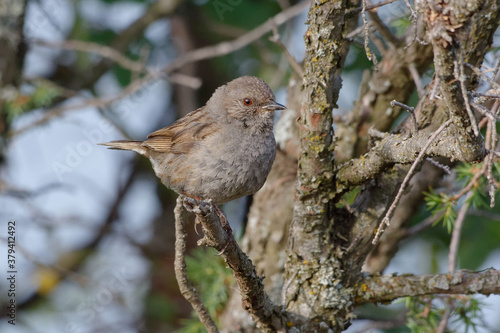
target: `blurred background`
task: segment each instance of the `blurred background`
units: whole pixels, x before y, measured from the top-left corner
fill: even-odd
[[[173,211],[176,195],[158,182],[148,161],[131,152],[111,151],[95,144],[117,139],[144,139],[150,132],[170,124],[178,118],[203,105],[217,87],[241,75],[255,75],[265,80],[275,92],[278,102],[286,104],[286,88],[291,75],[289,62],[282,48],[269,40],[270,32],[233,52],[182,65],[174,74],[165,77],[158,74],[161,69],[175,63],[191,50],[239,38],[284,10],[298,4],[294,1],[194,0],[179,1],[117,0],[27,0],[22,27],[26,49],[15,55],[18,68],[3,68],[1,99],[7,101],[1,113],[0,190],[0,257],[7,257],[7,221],[16,221],[17,318],[15,327],[0,318],[0,332],[141,332],[200,331],[200,324],[191,315],[191,308],[179,293],[173,270]],[[497,211],[487,216],[470,216],[464,232],[469,236],[461,243],[460,266],[476,270],[492,266],[500,268],[500,225]],[[449,234],[439,226],[406,243],[385,272],[428,273],[445,271]],[[189,224],[191,256],[188,262],[191,276],[210,290],[211,308],[221,309],[232,285],[231,274],[213,253],[196,247],[197,235]],[[349,112],[358,93],[362,71],[371,67],[361,46],[353,45],[346,63],[338,114]],[[299,3],[301,9],[275,30],[290,53],[299,63],[303,58],[308,4]],[[251,198],[244,198],[223,206],[237,235],[242,233]],[[488,332],[499,326],[499,296],[478,298],[484,303],[484,327],[478,331]],[[406,5],[398,2],[380,9],[381,17],[392,20],[394,30],[408,27]],[[8,302],[7,260],[0,260],[0,305],[3,310]],[[3,11],[24,1],[12,0],[0,5]],[[404,305],[398,304],[383,310],[396,314]],[[16,71],[11,82],[6,82],[8,70]],[[361,321],[352,326],[352,332],[363,326]],[[495,56],[491,53],[487,61],[494,65]],[[141,81],[148,75],[156,76],[153,80]],[[2,36],[2,43],[9,43],[9,37]],[[2,46],[0,52],[7,56],[7,48]],[[429,215],[424,210],[417,220]],[[369,314],[381,310],[366,308]]]

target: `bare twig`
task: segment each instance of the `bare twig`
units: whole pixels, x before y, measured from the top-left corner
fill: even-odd
[[[399,102],[395,100],[392,100],[390,103],[391,107],[398,106],[408,111],[410,114],[412,118],[412,123],[416,134],[417,131],[418,133],[418,127],[414,108],[407,105],[403,103]]]
[[[363,33],[364,35],[365,25],[362,25],[357,28],[353,30],[347,34],[346,39],[357,43],[361,46],[363,46],[363,43],[359,43],[353,40],[354,37]],[[368,22],[368,25],[370,29],[370,32],[375,30],[374,29],[372,22]]]
[[[485,74],[485,73],[475,66],[472,65],[468,63],[464,62],[464,65],[469,68],[473,70],[475,74],[480,76],[486,81],[495,89],[500,89],[500,84],[499,84],[486,75]]]
[[[449,167],[449,166],[443,164],[430,157],[427,157],[426,160],[433,165],[441,169],[446,173],[449,175],[450,173],[451,175],[451,171]]]
[[[394,48],[399,46],[401,44],[401,40],[398,39],[390,30],[380,18],[377,13],[376,11],[369,11],[369,15],[371,19],[374,26],[380,34],[389,45]]]
[[[284,23],[303,12],[310,5],[310,1],[304,1],[290,7],[282,12],[271,18],[264,23],[254,29],[230,42],[223,42],[213,46],[209,46],[188,52],[173,62],[161,71],[165,74],[169,73],[189,63],[225,55],[234,52],[255,41],[270,31],[275,27]]]
[[[448,322],[451,312],[449,308],[450,307],[446,307],[445,311],[437,328],[436,329],[435,333],[443,333],[446,331]]]
[[[429,100],[433,101],[436,97],[437,92],[441,81],[439,77],[437,77],[434,81],[434,85],[432,89],[431,93],[429,97]]]
[[[378,71],[377,67],[378,61],[376,56],[371,50],[368,44],[369,44],[369,39],[370,27],[367,20],[366,15],[367,0],[362,0],[362,12],[361,10],[364,29],[364,47],[366,55],[369,60],[373,62],[374,66],[374,70],[377,72]]]
[[[382,1],[376,4],[369,5],[356,8],[349,10],[346,13],[346,15],[352,16],[358,14],[364,10],[365,11],[370,11],[375,9],[397,1],[398,0],[385,0],[387,1]]]
[[[483,176],[486,170],[487,164],[485,163],[484,162],[482,168],[474,173],[474,175],[467,185],[466,187],[465,187],[456,194],[451,198],[452,201],[456,201],[464,195],[468,193],[471,189],[477,185],[477,182],[481,176]]]
[[[497,80],[497,76],[499,72],[500,68],[500,57],[497,58],[497,63],[494,69],[493,74],[493,79],[496,80]]]
[[[175,248],[175,259],[174,263],[175,267],[175,274],[181,293],[184,297],[191,305],[196,312],[200,320],[204,325],[208,332],[219,332],[215,323],[211,317],[207,309],[204,305],[196,289],[188,279],[185,260],[186,250],[186,239],[187,235],[185,231],[184,210],[181,196],[177,197],[177,203],[175,209],[175,231],[176,235]]]
[[[483,115],[487,117],[487,118],[492,117],[497,120],[500,120],[500,117],[494,114],[492,114],[490,110],[484,106],[480,104],[477,104],[472,102],[471,105],[471,106]]]
[[[464,61],[461,49],[459,46],[457,49],[459,60],[454,62],[455,68],[455,72],[456,70],[455,76],[459,81],[463,99],[466,107],[467,113],[469,117],[474,134],[474,135],[479,136],[479,131],[476,119],[474,114],[471,109],[469,99],[467,95],[467,90],[465,84],[466,77],[465,79],[464,69],[463,65]]]
[[[449,273],[454,273],[456,266],[456,262],[461,233],[464,221],[466,216],[467,216],[467,212],[470,206],[470,201],[469,201],[472,196],[472,192],[469,192],[464,201],[463,204],[458,213],[454,225],[451,239],[449,248],[448,265],[448,269]]]
[[[409,64],[408,63],[408,68],[417,89],[417,91],[419,98],[423,98],[425,95],[424,89],[418,71],[414,62],[413,62]]]
[[[484,98],[485,99],[480,101],[476,100],[476,102],[480,103],[484,102],[484,100],[493,99],[500,99],[500,95],[498,94],[488,93],[491,91],[496,92],[496,90],[492,89],[485,93],[483,93],[475,91],[471,92],[471,95],[474,97]]]
[[[18,135],[28,130],[43,124],[54,118],[68,111],[75,110],[87,107],[102,107],[110,105],[125,97],[153,84],[156,80],[164,79],[179,68],[191,63],[224,55],[234,52],[255,41],[273,29],[273,27],[281,25],[302,12],[310,5],[310,1],[303,1],[285,10],[254,29],[232,41],[219,43],[213,46],[204,47],[188,52],[175,60],[160,71],[155,72],[151,71],[142,78],[131,83],[120,93],[111,98],[105,99],[97,98],[89,99],[82,103],[71,105],[58,106],[47,110],[42,118],[18,130],[9,133],[9,136],[13,136]]]
[[[284,53],[293,71],[297,76],[300,80],[302,80],[304,73],[302,67],[296,60],[289,52],[286,46],[282,43],[276,25],[273,29],[273,34],[269,39],[280,47]]]
[[[96,54],[102,57],[110,59],[117,63],[123,67],[132,71],[141,73],[146,71],[145,63],[137,61],[133,61],[118,51],[108,46],[95,43],[77,40],[52,41],[36,39],[32,42],[37,45],[52,48],[60,48],[60,49],[86,52]]]
[[[397,194],[393,202],[386,213],[379,225],[374,239],[372,243],[376,244],[383,230],[383,225],[389,226],[390,222],[389,220],[397,204],[401,198],[408,183],[413,175],[414,171],[424,157],[428,148],[437,137],[453,120],[449,119],[438,128],[429,138],[419,154],[411,166],[401,185]]]
[[[493,152],[496,145],[497,139],[496,122],[493,118],[493,116],[488,116],[487,130],[487,134],[489,134],[489,140],[486,141],[487,146],[485,145],[489,152],[484,162],[486,165],[486,175],[489,185],[490,207],[492,209],[495,205],[495,194],[497,186],[492,172],[493,166],[494,154]],[[498,107],[498,101],[496,101],[494,105],[494,109]]]
[[[410,20],[413,24],[414,23],[418,16],[417,12],[411,5],[409,1],[410,0],[405,0],[405,3],[410,12]]]
[[[256,322],[258,327],[264,330],[278,331],[284,327],[285,319],[280,307],[274,304],[264,290],[263,278],[259,277],[252,262],[235,241],[231,241],[228,234],[221,224],[219,217],[216,212],[211,203],[204,201],[199,201],[189,198],[181,196],[179,200],[183,200],[196,215],[203,228],[204,237],[198,241],[198,245],[203,245],[212,247],[221,253],[221,255],[229,267],[233,270],[235,278],[242,296],[243,307],[250,313]]]
[[[425,230],[430,227],[444,215],[444,214],[445,213],[441,212],[427,218],[418,224],[406,230],[404,234],[404,238],[409,238]]]

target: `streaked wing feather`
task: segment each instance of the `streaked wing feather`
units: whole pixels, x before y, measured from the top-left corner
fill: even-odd
[[[193,148],[197,141],[201,140],[215,131],[216,123],[212,122],[201,121],[204,115],[200,112],[203,108],[200,108],[187,115],[168,127],[163,128],[148,135],[148,140],[144,141],[144,145],[153,150],[159,152],[168,152],[176,154],[185,154],[192,148]]]

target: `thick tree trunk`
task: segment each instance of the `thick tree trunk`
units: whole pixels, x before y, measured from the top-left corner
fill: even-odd
[[[405,43],[392,45],[379,64],[380,71],[369,78],[372,82],[363,89],[355,109],[347,122],[339,123],[339,145],[338,158],[345,163],[335,169],[333,156],[336,144],[332,127],[332,108],[336,107],[337,96],[341,83],[340,74],[348,47],[344,38],[349,29],[346,19],[347,3],[341,2],[313,2],[309,14],[309,28],[305,36],[306,56],[304,64],[303,101],[298,122],[299,151],[297,170],[291,166],[295,153],[279,155],[267,184],[255,198],[244,243],[260,274],[265,274],[266,290],[275,303],[282,303],[289,330],[342,332],[349,325],[354,307],[367,302],[374,303],[405,296],[401,282],[413,286],[408,296],[424,295],[442,290],[447,293],[472,292],[469,287],[472,280],[484,278],[480,273],[469,274],[457,273],[455,281],[448,281],[449,289],[428,288],[432,276],[385,279],[383,284],[376,278],[367,278],[362,275],[362,266],[372,250],[374,233],[408,172],[409,167],[435,130],[450,117],[455,121],[428,150],[428,155],[440,155],[452,160],[473,161],[483,158],[485,154],[482,139],[471,132],[470,121],[463,107],[465,102],[453,70],[453,63],[458,61],[455,44],[443,43],[444,35],[435,35],[434,7],[423,0],[418,3],[422,21],[432,43],[423,45],[415,42],[407,49]],[[488,0],[481,6],[466,9],[458,2],[438,4],[444,13],[466,11],[451,18],[455,31],[447,31],[460,46],[464,59],[475,66],[479,66],[498,26],[499,1]],[[411,186],[392,219],[394,223],[364,266],[374,273],[383,270],[396,251],[399,241],[405,237],[406,224],[423,199],[422,190],[438,182],[444,171],[429,164],[414,178]],[[391,100],[407,101],[415,86],[409,67],[413,66],[417,74],[427,69],[434,57],[438,81],[452,83],[441,87],[442,102],[423,98],[416,110],[420,130],[416,133],[405,123],[402,128],[404,133],[380,135],[379,142],[367,148],[367,140],[361,136],[373,125],[386,132],[402,110],[397,109],[387,112]],[[223,320],[224,327],[251,332],[254,328],[249,317],[236,310],[240,298],[234,293]],[[343,194],[361,186],[361,190],[351,207],[339,202]],[[291,177],[296,174],[297,179],[293,209],[293,219],[286,235],[293,197],[286,195],[292,184]],[[490,284],[481,293],[496,292],[497,271],[492,271]],[[283,279],[284,242],[288,237],[286,262]],[[381,90],[374,88],[381,79],[390,88]],[[429,96],[434,86],[431,82],[423,92]],[[392,294],[386,291],[387,283],[395,285]],[[469,80],[466,87],[473,88],[475,83]],[[438,24],[446,30],[445,21]],[[479,22],[486,16],[489,22]],[[289,147],[296,147],[291,139]],[[442,282],[443,276],[435,275]],[[367,150],[366,156],[358,157]]]

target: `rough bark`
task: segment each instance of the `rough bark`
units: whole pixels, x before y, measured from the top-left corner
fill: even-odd
[[[300,331],[325,331],[329,329],[341,330],[345,328],[346,317],[350,310],[348,305],[352,303],[350,293],[341,287],[342,269],[340,262],[331,254],[334,250],[331,232],[332,224],[332,206],[331,195],[334,191],[333,151],[334,147],[331,109],[335,107],[341,82],[340,74],[347,51],[347,46],[343,38],[346,33],[346,24],[345,17],[346,1],[336,2],[314,2],[311,7],[308,18],[309,27],[305,37],[306,51],[303,90],[304,101],[299,120],[301,153],[298,164],[297,184],[293,218],[290,230],[284,288],[283,292],[286,296],[286,309],[293,315],[289,326]]]
[[[245,229],[245,233],[241,241],[242,248],[252,259],[258,274],[265,277],[264,282],[266,291],[273,302],[281,304],[281,292],[283,285],[284,266],[286,259],[286,247],[288,240],[288,233],[293,214],[293,207],[297,168],[298,144],[297,134],[298,128],[296,120],[302,103],[301,84],[296,79],[292,78],[289,83],[287,99],[287,110],[282,113],[275,126],[276,138],[279,148],[271,171],[264,186],[253,197],[253,202],[248,215],[248,222]],[[241,305],[241,296],[238,290],[233,290],[221,320],[222,327],[240,332],[253,332],[255,328],[255,323]]]
[[[402,297],[421,296],[435,294],[481,294],[485,295],[496,294],[500,294],[500,271],[491,268],[480,272],[473,272],[465,270],[461,270],[451,274],[406,275],[397,276],[391,275],[374,276],[367,279],[357,285],[357,291],[356,304],[359,305],[367,303],[386,302]]]
[[[235,279],[240,292],[244,309],[250,314],[256,323],[259,330],[263,332],[273,332],[282,330],[286,324],[286,316],[281,307],[274,304],[264,290],[263,278],[257,274],[255,267],[250,259],[241,249],[234,239],[222,225],[220,219],[221,217],[213,205],[203,201],[199,202],[194,199],[183,197],[184,205],[190,208],[190,210],[196,214],[198,220],[202,226],[204,237],[198,241],[198,245],[203,246],[209,246],[216,249],[225,261],[229,268],[233,270]]]
[[[411,41],[415,38],[413,29],[409,29],[404,39],[405,43],[401,45],[390,44],[378,66],[378,71],[366,72],[360,85],[359,96],[353,109],[347,114],[343,120],[337,122],[336,138],[337,137],[335,158],[337,163],[342,163],[366,153],[368,149],[368,130],[372,127],[381,132],[388,131],[403,110],[399,106],[391,107],[390,102],[395,100],[406,104],[415,89],[415,82],[410,73],[409,67],[414,66],[419,74],[424,73],[429,67],[433,59],[432,46]]]

